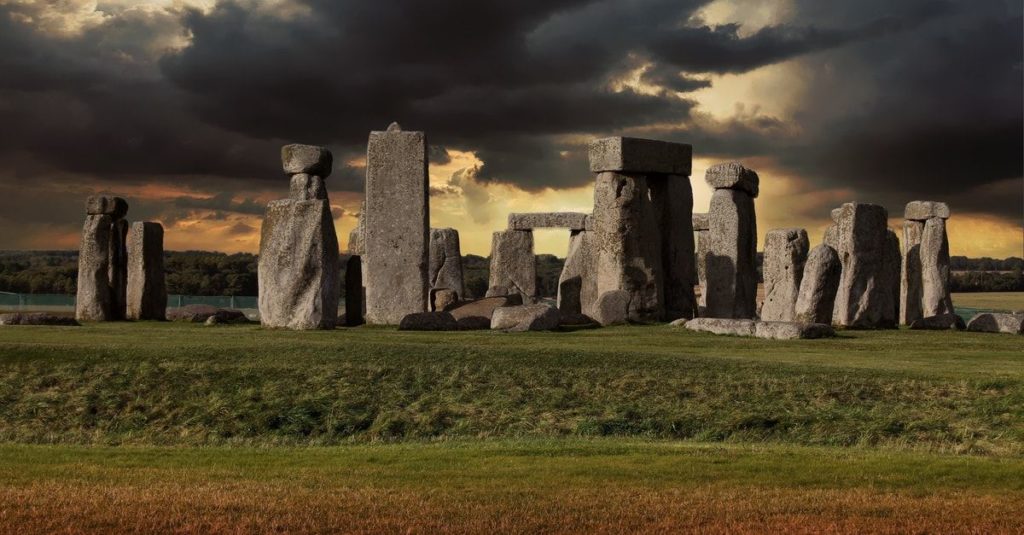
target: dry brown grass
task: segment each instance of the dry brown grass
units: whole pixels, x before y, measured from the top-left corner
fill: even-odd
[[[759,532],[820,533],[1020,533],[1024,528],[1020,515],[1022,503],[1018,494],[1000,496],[971,493],[919,495],[862,489],[846,490],[813,489],[805,490],[708,486],[684,489],[618,488],[513,490],[486,495],[457,488],[422,490],[375,488],[310,488],[248,483],[175,484],[114,486],[50,482],[0,490],[0,530],[6,533],[338,533],[508,533],[624,533],[755,533]]]

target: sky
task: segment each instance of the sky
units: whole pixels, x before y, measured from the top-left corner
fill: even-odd
[[[430,146],[431,226],[459,229],[464,253],[489,255],[491,232],[505,228],[507,213],[525,211],[591,211],[594,184],[586,162],[587,144],[598,137],[624,135],[689,143],[694,146],[694,210],[706,211],[710,198],[703,171],[716,162],[737,160],[758,171],[762,188],[756,205],[760,238],[771,228],[802,227],[819,244],[831,209],[849,200],[885,205],[892,227],[899,230],[904,204],[912,200],[946,200],[954,213],[948,224],[952,255],[1005,257],[1024,256],[1024,24],[1020,0],[520,0],[512,2],[387,0],[0,0],[0,249],[76,249],[84,214],[84,199],[91,194],[115,194],[129,199],[129,219],[163,222],[166,248],[256,252],[265,203],[288,195],[288,179],[280,170],[279,147],[290,142],[326,145],[334,152],[335,170],[326,181],[343,250],[360,209],[368,133],[398,121],[405,130],[425,130]],[[537,233],[537,252],[565,256],[568,232],[545,231]]]

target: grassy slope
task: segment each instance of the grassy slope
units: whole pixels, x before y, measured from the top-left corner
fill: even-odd
[[[6,328],[0,336],[0,440],[37,443],[172,445],[219,444],[253,445],[328,444],[374,440],[501,437],[636,436],[734,442],[762,441],[810,445],[868,445],[892,448],[1016,455],[1024,450],[1024,337],[944,332],[853,332],[833,340],[778,342],[704,335],[662,326],[617,328],[567,333],[408,333],[376,328],[299,333],[262,330],[254,326],[206,327],[187,324],[91,324],[80,328]]]
[[[1024,459],[776,446],[714,446],[615,439],[595,440],[564,439],[556,441],[484,441],[435,444],[370,445],[304,449],[197,449],[0,446],[0,528],[17,526],[21,532],[89,531],[150,532],[333,532],[337,530],[375,532],[601,532],[694,530],[704,532],[786,531],[791,532],[1008,532],[1022,528],[1018,512],[1024,501]]]
[[[1024,292],[985,292],[981,293],[957,293],[953,294],[953,300],[956,306],[980,309],[985,309],[1015,311],[1024,310]]]

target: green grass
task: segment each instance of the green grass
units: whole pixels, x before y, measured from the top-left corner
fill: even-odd
[[[1017,311],[1024,310],[1024,292],[980,292],[978,293],[955,293],[952,297],[956,306],[980,309],[1012,311]]]
[[[113,323],[71,328],[7,328],[0,330],[0,442],[112,445],[324,445],[406,440],[500,439],[610,436],[683,439],[706,442],[885,447],[891,449],[1019,455],[1024,449],[1024,337],[971,333],[898,331],[843,333],[838,339],[783,342],[705,335],[663,326],[627,327],[572,332],[508,334],[487,332],[414,333],[375,328],[312,332],[267,331],[254,326],[207,327],[185,324]]]

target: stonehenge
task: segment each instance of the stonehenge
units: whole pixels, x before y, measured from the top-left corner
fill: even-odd
[[[836,249],[842,268],[833,314],[833,324],[851,328],[895,328],[897,319],[897,290],[899,267],[895,259],[898,255],[898,241],[887,227],[888,214],[883,206],[863,203],[846,203],[841,208],[835,226]]]
[[[756,314],[756,296],[757,292],[756,257],[757,234],[754,201],[759,191],[759,178],[757,173],[735,162],[716,164],[707,170],[705,180],[714,189],[708,214],[709,224],[709,246],[706,258],[707,296],[705,300],[707,316],[720,318],[754,318]]]
[[[162,321],[166,319],[167,295],[165,280],[163,254],[163,228],[161,224],[152,222],[136,222],[131,224],[127,242],[126,313],[126,318],[134,320],[158,320]]]
[[[306,190],[290,188],[290,198],[268,202],[261,232],[258,266],[259,306],[261,322],[265,327],[302,330],[313,329],[332,329],[336,325],[339,294],[339,251],[331,208],[324,189],[322,198],[311,197]],[[326,148],[303,145],[287,145],[281,149],[282,167],[294,184],[296,176],[309,175],[308,181],[322,183],[331,173],[332,155]]]
[[[909,325],[918,319],[952,313],[953,307],[949,285],[950,269],[949,247],[945,221],[951,216],[947,203],[928,201],[912,201],[906,205],[904,213],[904,237],[899,297],[899,319],[901,324]]]
[[[519,295],[523,303],[532,304],[537,297],[536,276],[536,259],[534,253],[534,239],[532,230],[506,230],[493,233],[488,288],[486,297],[513,295]]]
[[[805,229],[788,228],[772,230],[766,234],[763,259],[763,273],[765,297],[760,314],[761,319],[767,321],[792,321],[795,316],[795,309],[809,248],[809,241]]]
[[[87,215],[83,228],[79,251],[79,259],[76,304],[76,319],[80,321],[108,321],[114,319],[109,265],[110,259],[110,246],[113,220],[109,214],[96,213]]]
[[[407,314],[427,311],[430,285],[428,278],[429,246],[429,214],[427,141],[424,132],[403,131],[397,123],[393,123],[384,131],[370,132],[367,151],[365,194],[366,204],[362,237],[364,249],[363,261],[366,295],[366,321],[371,324],[398,325]]]
[[[596,276],[597,262],[597,251],[594,232],[583,229],[573,229],[571,232],[568,250],[563,268],[558,281],[557,306],[564,315],[579,314],[594,318],[594,307],[598,297]]]
[[[799,322],[831,324],[835,300],[839,285],[842,267],[839,257],[835,249],[826,244],[821,244],[810,251],[805,262],[797,299],[794,308],[794,318]]]
[[[465,296],[461,250],[458,230],[450,228],[430,228],[429,245],[428,278],[431,292],[443,289],[451,290],[459,296]]]
[[[363,202],[356,226],[350,231],[348,244],[349,258],[346,263],[345,280],[345,326],[357,326],[363,324],[366,310],[365,301],[365,279],[362,268],[362,256],[365,250],[363,241],[365,217],[365,202]]]
[[[707,213],[695,213],[692,217],[692,223],[693,229],[696,234],[696,264],[698,286],[700,290],[700,294],[698,298],[698,305],[701,309],[706,307],[707,284],[707,257],[710,246],[710,229],[708,215]]]

